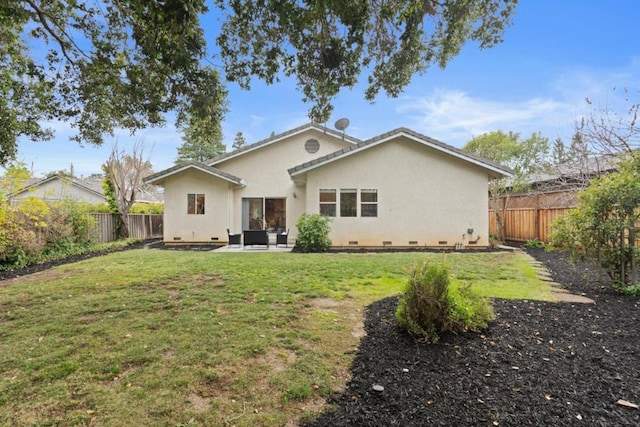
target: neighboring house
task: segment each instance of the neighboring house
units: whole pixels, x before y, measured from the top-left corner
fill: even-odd
[[[164,186],[165,192],[164,242],[227,242],[227,228],[236,233],[250,229],[264,229],[271,232],[290,229],[289,241],[294,243],[297,235],[295,225],[302,213],[321,213],[332,218],[330,238],[335,247],[452,247],[471,244],[488,246],[487,184],[490,179],[512,176],[510,170],[405,128],[400,128],[368,140],[361,141],[316,124],[308,124],[215,158],[205,163],[191,162],[180,164],[147,177],[145,183]]]
[[[12,194],[9,198],[11,203],[15,204],[24,199],[34,197],[49,202],[59,201],[66,198],[69,198],[94,204],[105,202],[105,198],[101,186],[100,180],[95,179],[91,180],[82,181],[62,175],[55,174],[46,178],[32,181],[24,188]]]
[[[22,189],[10,195],[9,198],[11,203],[15,204],[24,199],[34,197],[47,202],[53,202],[62,200],[68,198],[93,204],[98,204],[106,201],[102,185],[103,176],[99,175],[92,175],[86,178],[79,179],[57,174],[42,179],[35,179],[30,182]],[[150,186],[150,188],[142,188],[137,190],[136,202],[141,203],[163,203],[163,190],[156,187]]]
[[[587,187],[592,179],[616,170],[619,158],[609,155],[590,157],[578,162],[554,165],[548,173],[537,173],[528,178],[528,189],[509,195],[508,209],[518,209],[539,208],[543,209],[575,207],[578,203],[578,192]]]

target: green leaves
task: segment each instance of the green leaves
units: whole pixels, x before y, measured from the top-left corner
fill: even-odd
[[[252,75],[260,78],[269,84],[276,82],[281,75],[290,76],[295,75],[304,100],[313,103],[310,115],[313,120],[324,123],[332,112],[331,100],[341,89],[354,87],[363,72],[368,72],[368,87],[365,93],[366,100],[374,100],[381,89],[391,96],[397,96],[410,81],[413,75],[425,71],[432,63],[444,68],[468,40],[478,41],[480,48],[489,48],[502,41],[502,35],[506,26],[510,24],[517,0],[449,0],[438,2],[427,0],[391,0],[383,2],[359,0],[314,0],[301,3],[294,0],[270,1],[229,1],[217,0],[216,4],[227,16],[217,40],[228,79],[248,89]]]
[[[43,127],[43,121],[56,120],[69,122],[78,132],[72,139],[85,143],[99,144],[118,127],[133,132],[151,126],[163,126],[167,112],[175,113],[177,126],[188,125],[191,116],[219,124],[226,109],[226,91],[217,72],[203,64],[209,60],[200,17],[208,11],[205,0],[111,0],[78,2],[74,0],[43,2],[36,0],[5,0],[0,7],[0,165],[14,157],[16,140],[22,136],[37,140],[51,138],[51,132]],[[316,122],[326,122],[332,113],[332,101],[342,89],[354,87],[363,74],[369,79],[364,98],[373,101],[381,90],[392,96],[398,96],[416,73],[421,73],[434,64],[444,68],[469,40],[477,42],[480,48],[492,47],[501,41],[505,27],[510,24],[517,0],[387,0],[383,2],[362,0],[277,0],[217,0],[213,3],[222,13],[216,60],[222,60],[226,79],[248,89],[254,76],[272,85],[282,76],[295,76],[304,101],[311,103],[310,116]]]
[[[213,121],[220,121],[225,109],[226,92],[216,71],[201,64],[208,53],[198,17],[207,11],[204,0],[168,0],[160,2],[141,0],[82,2],[67,0],[48,2],[8,0],[0,6],[0,103],[0,165],[14,157],[16,140],[22,135],[37,141],[51,137],[51,133],[41,127],[44,120],[68,121],[78,130],[73,139],[83,143],[101,144],[105,135],[113,134],[115,128],[124,128],[133,132],[151,126],[163,126],[167,112],[175,112],[178,126],[185,123],[190,116],[206,117]]]
[[[640,217],[640,157],[636,154],[630,154],[619,165],[617,170],[593,180],[587,188],[579,193],[579,205],[567,215],[554,223],[553,245],[557,247],[569,250],[577,257],[586,257],[598,262],[604,267],[615,283],[624,286],[634,286],[637,282],[636,264],[639,253],[635,238],[635,229]]]

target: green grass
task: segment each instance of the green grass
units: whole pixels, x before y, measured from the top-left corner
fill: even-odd
[[[313,416],[328,394],[344,385],[358,340],[357,334],[364,307],[371,302],[403,291],[407,269],[426,258],[443,259],[451,265],[454,285],[468,282],[482,295],[504,298],[551,299],[550,289],[535,277],[535,272],[522,255],[508,253],[444,254],[407,253],[399,254],[340,254],[232,253],[130,250],[71,264],[34,275],[0,283],[0,425],[207,425],[267,426],[278,425]]]

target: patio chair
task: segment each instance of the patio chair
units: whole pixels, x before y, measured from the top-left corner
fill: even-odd
[[[287,248],[288,246],[288,238],[289,230],[288,228],[285,234],[285,232],[279,233],[276,234],[276,247],[279,245],[284,244]]]
[[[227,227],[228,239],[228,244],[229,246],[233,245],[237,245],[240,246],[241,244],[241,237],[242,235],[238,233],[231,233],[229,229]]]

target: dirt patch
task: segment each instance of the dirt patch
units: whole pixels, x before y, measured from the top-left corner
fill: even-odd
[[[271,348],[268,353],[256,359],[255,362],[262,365],[269,366],[272,372],[281,372],[285,370],[290,366],[297,360],[297,356],[294,351],[290,350]]]
[[[196,394],[191,394],[187,397],[187,401],[192,409],[197,412],[205,412],[209,410],[211,405],[211,399],[200,396]]]

